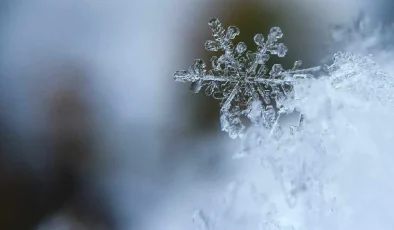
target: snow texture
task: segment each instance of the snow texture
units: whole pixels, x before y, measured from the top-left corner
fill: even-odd
[[[394,223],[388,213],[393,213],[394,200],[390,198],[394,187],[391,181],[394,171],[391,166],[394,162],[392,152],[394,135],[387,125],[391,126],[390,118],[394,115],[393,99],[394,79],[380,70],[379,65],[370,58],[346,53],[337,53],[333,59],[333,63],[328,67],[330,74],[318,79],[307,79],[293,83],[294,96],[291,104],[305,115],[301,128],[291,133],[281,133],[280,138],[270,135],[269,130],[256,127],[248,130],[245,139],[249,154],[246,158],[249,162],[245,170],[251,174],[231,183],[224,194],[224,198],[218,200],[214,208],[199,210],[194,217],[195,223],[200,223],[197,229],[210,230],[234,229],[261,230],[271,229],[280,230],[346,230],[391,229]],[[254,164],[250,162],[259,162],[262,164]],[[258,170],[259,166],[266,171]]]
[[[194,214],[193,220],[199,230],[236,230],[240,229],[251,230],[347,230],[351,229],[364,230],[376,229],[389,230],[394,224],[392,216],[394,204],[392,197],[394,186],[392,182],[394,159],[392,152],[394,135],[392,131],[394,111],[394,79],[391,74],[383,71],[381,66],[373,60],[372,54],[366,56],[339,52],[334,55],[331,64],[325,66],[326,75],[318,77],[309,77],[305,74],[298,78],[290,71],[279,77],[279,81],[287,81],[286,77],[290,76],[291,96],[282,102],[276,98],[282,106],[280,115],[297,111],[301,112],[302,124],[289,132],[278,132],[273,123],[270,130],[260,125],[247,129],[243,139],[244,145],[242,150],[243,154],[237,154],[245,163],[243,174],[230,183],[224,194],[209,207],[203,207]],[[252,120],[260,119],[259,111],[265,111],[266,103],[261,106],[254,100],[249,113]],[[189,70],[185,80],[196,73]],[[257,84],[258,88],[266,84]],[[240,101],[232,101],[235,105]],[[244,80],[242,84],[250,83]]]

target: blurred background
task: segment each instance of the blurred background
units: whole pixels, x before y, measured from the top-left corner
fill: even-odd
[[[189,93],[188,85],[174,82],[173,74],[176,70],[188,68],[196,57],[209,61],[210,54],[204,50],[204,41],[211,38],[207,23],[211,17],[218,17],[225,26],[236,25],[242,30],[236,41],[245,41],[252,49],[254,33],[267,34],[271,27],[280,26],[284,32],[284,41],[290,50],[284,62],[289,68],[295,60],[303,60],[305,67],[317,65],[330,53],[330,25],[351,23],[362,11],[377,20],[390,21],[394,8],[393,2],[389,0],[197,0],[38,0],[34,1],[2,0],[0,5],[0,229],[76,229],[114,230],[153,229],[164,230],[191,229],[193,210],[201,206],[235,175],[240,167],[230,158],[238,144],[220,131],[219,114],[219,102],[200,94]]]

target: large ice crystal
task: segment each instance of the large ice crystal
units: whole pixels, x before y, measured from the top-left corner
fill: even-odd
[[[272,54],[283,59],[287,52],[286,45],[277,41],[284,35],[279,27],[272,27],[266,39],[262,33],[254,35],[254,41],[257,46],[257,51],[248,51],[245,42],[239,42],[235,47],[232,41],[241,31],[235,26],[229,26],[226,31],[218,19],[213,18],[208,23],[213,35],[214,40],[208,40],[205,44],[205,48],[210,51],[223,51],[219,57],[213,56],[211,60],[212,69],[208,70],[204,61],[197,58],[188,70],[184,70],[176,71],[174,75],[176,81],[185,82],[191,82],[190,90],[196,94],[204,88],[206,94],[215,98],[221,100],[221,124],[222,130],[228,132],[231,138],[235,138],[243,134],[245,127],[240,120],[242,116],[248,117],[253,125],[262,126],[268,128],[272,128],[280,112],[285,110],[283,102],[292,97],[293,90],[292,83],[296,78],[304,78],[309,76],[314,72],[320,70],[320,67],[305,69],[299,69],[302,63],[301,61],[296,61],[293,68],[289,70],[284,69],[281,64],[275,64],[268,70],[267,62]]]

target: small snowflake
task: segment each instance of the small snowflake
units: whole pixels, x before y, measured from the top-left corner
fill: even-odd
[[[241,32],[236,26],[229,26],[226,31],[218,19],[214,18],[208,22],[214,39],[206,41],[205,46],[206,50],[213,51],[222,51],[222,55],[218,57],[214,55],[211,59],[212,70],[207,70],[204,61],[197,58],[188,70],[180,70],[175,72],[174,77],[176,81],[185,82],[191,82],[190,90],[196,94],[204,88],[206,94],[215,98],[221,100],[221,124],[222,130],[228,132],[231,138],[235,138],[241,135],[244,131],[245,127],[240,120],[242,116],[247,116],[253,125],[263,126],[267,128],[272,128],[278,116],[281,106],[281,102],[291,97],[293,92],[292,81],[298,77],[306,77],[312,72],[319,70],[319,67],[310,69],[298,70],[302,62],[296,61],[293,68],[289,70],[285,70],[281,64],[274,64],[271,69],[267,68],[266,64],[272,54],[282,58],[286,55],[288,48],[282,43],[277,42],[284,35],[279,27],[272,27],[269,34],[266,39],[263,34],[255,34],[254,41],[257,46],[257,51],[247,51],[247,47],[244,42],[240,42],[234,47],[232,40]]]

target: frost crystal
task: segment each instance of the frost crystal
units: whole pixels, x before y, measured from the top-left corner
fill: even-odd
[[[320,70],[320,67],[300,70],[298,69],[302,63],[301,61],[296,61],[293,68],[289,70],[285,70],[281,64],[274,64],[270,70],[266,64],[272,54],[282,58],[287,54],[287,46],[277,41],[284,35],[279,27],[272,27],[266,39],[263,34],[255,34],[254,41],[257,46],[257,51],[247,51],[247,47],[244,42],[240,42],[234,47],[232,40],[241,32],[236,26],[229,26],[226,31],[218,19],[215,18],[210,20],[208,24],[212,32],[214,40],[210,40],[206,41],[205,46],[206,50],[213,51],[223,51],[219,57],[214,56],[210,59],[212,68],[208,71],[203,60],[197,58],[188,70],[180,70],[175,72],[174,77],[176,81],[185,82],[191,82],[190,90],[196,94],[204,88],[207,96],[212,96],[217,99],[221,100],[221,124],[222,130],[228,132],[231,138],[235,138],[243,134],[245,127],[240,120],[242,116],[248,117],[253,125],[272,128],[277,118],[281,111],[285,110],[283,102],[292,97],[293,88],[291,83],[298,77],[304,78],[316,71]]]

